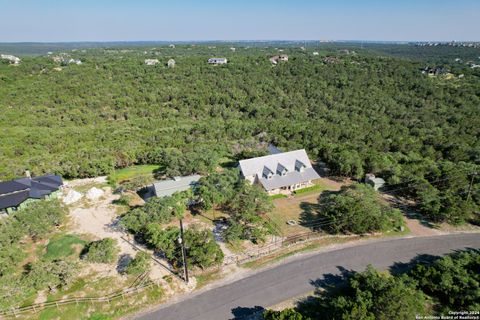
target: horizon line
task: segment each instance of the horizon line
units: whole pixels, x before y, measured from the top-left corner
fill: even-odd
[[[203,40],[89,40],[67,41],[0,41],[0,44],[65,44],[88,43],[160,43],[164,42],[177,43],[191,43],[214,42],[223,42],[227,43],[244,42],[303,42],[334,43],[338,42],[349,43],[406,43],[404,44],[413,43],[428,43],[432,42],[439,43],[451,43],[456,42],[460,43],[465,42],[480,42],[480,40],[405,40],[373,40],[351,39],[338,39],[334,40],[322,39],[259,39],[255,40],[251,39],[228,40],[208,39]]]

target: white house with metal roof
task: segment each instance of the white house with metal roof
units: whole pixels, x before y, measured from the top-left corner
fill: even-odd
[[[288,194],[296,190],[304,188],[312,185],[312,180],[319,179],[319,175],[312,166],[310,161],[304,149],[287,152],[280,152],[276,147],[273,153],[269,147],[270,155],[249,159],[239,161],[239,165],[242,176],[251,183],[262,185],[265,190],[270,194]]]
[[[158,181],[153,184],[154,195],[158,197],[164,197],[173,195],[176,192],[185,191],[195,186],[201,177],[200,175],[190,175],[192,176],[174,177],[173,179],[169,180]]]

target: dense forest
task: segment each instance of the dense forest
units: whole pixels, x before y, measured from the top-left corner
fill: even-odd
[[[333,174],[361,179],[366,172],[372,172],[394,184],[414,181],[416,188],[405,190],[411,195],[423,199],[431,212],[442,211],[443,206],[466,199],[471,176],[473,182],[468,196],[479,204],[478,177],[472,176],[480,162],[480,68],[471,68],[469,60],[479,63],[480,49],[449,47],[418,47],[407,45],[348,46],[349,50],[333,44],[302,49],[297,46],[285,46],[281,52],[289,55],[290,61],[273,66],[267,58],[279,52],[279,47],[255,45],[234,48],[219,44],[177,46],[98,48],[67,51],[68,58],[80,59],[83,63],[62,65],[49,56],[23,57],[19,67],[0,63],[0,180],[21,176],[27,167],[35,174],[54,172],[69,178],[99,176],[128,165],[150,163],[161,164],[167,175],[210,172],[219,164],[235,161],[244,150],[254,150],[264,143],[273,143],[286,150],[305,147],[312,159],[326,162]],[[421,73],[422,68],[436,66],[438,61],[448,73],[432,77]],[[206,60],[213,56],[226,56],[230,62],[224,66],[209,66]],[[146,58],[159,58],[159,65],[149,67],[143,63]],[[176,68],[167,68],[165,64],[170,57],[176,60]],[[459,171],[462,177],[452,182]]]

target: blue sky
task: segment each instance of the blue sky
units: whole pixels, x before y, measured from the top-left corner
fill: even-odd
[[[194,1],[190,0],[130,0],[0,0],[0,42],[43,41],[79,41],[192,40],[382,40],[406,41],[417,40],[480,40],[480,0],[316,0],[256,0],[219,1],[215,0]]]

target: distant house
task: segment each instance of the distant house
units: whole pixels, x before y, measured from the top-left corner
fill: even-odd
[[[208,58],[208,63],[211,64],[218,65],[227,64],[228,61],[227,58],[210,58],[209,60]]]
[[[176,64],[175,60],[174,59],[170,59],[169,61],[168,59],[167,66],[170,68],[174,68]]]
[[[270,146],[269,150],[271,154],[266,156],[248,159],[239,161],[239,165],[241,172],[243,178],[253,184],[260,184],[270,195],[277,194],[289,194],[292,192],[312,185],[312,180],[321,178],[311,165],[305,149],[287,152],[282,152],[276,147]]]
[[[272,64],[276,64],[280,61],[287,62],[289,59],[288,55],[282,54],[283,55],[278,55],[274,56],[269,59]]]
[[[374,174],[366,174],[365,177],[365,183],[370,185],[377,191],[382,188],[385,184],[385,180],[381,178],[377,178]]]
[[[314,57],[315,56],[318,56],[319,54],[319,52],[313,52]]]
[[[39,199],[51,198],[57,196],[61,187],[63,184],[62,178],[57,175],[45,175],[32,178],[28,176],[27,177],[5,182],[0,182],[0,212],[10,213],[24,206],[29,202]]]
[[[150,66],[155,65],[159,63],[159,60],[157,59],[145,59],[144,63],[146,64],[144,65],[148,65]]]
[[[200,175],[190,175],[192,176],[174,177],[173,179],[160,181],[154,183],[153,186],[154,195],[157,197],[163,197],[170,196],[177,192],[185,191],[193,187],[197,184],[201,177]]]
[[[10,64],[12,64],[16,65],[20,64],[21,60],[21,59],[15,56],[11,55],[9,55],[1,54],[0,57],[3,60],[8,60]]]
[[[436,67],[426,67],[422,69],[421,70],[422,74],[425,74],[429,76],[436,76],[441,75],[447,73],[447,71],[445,68],[438,66]]]

